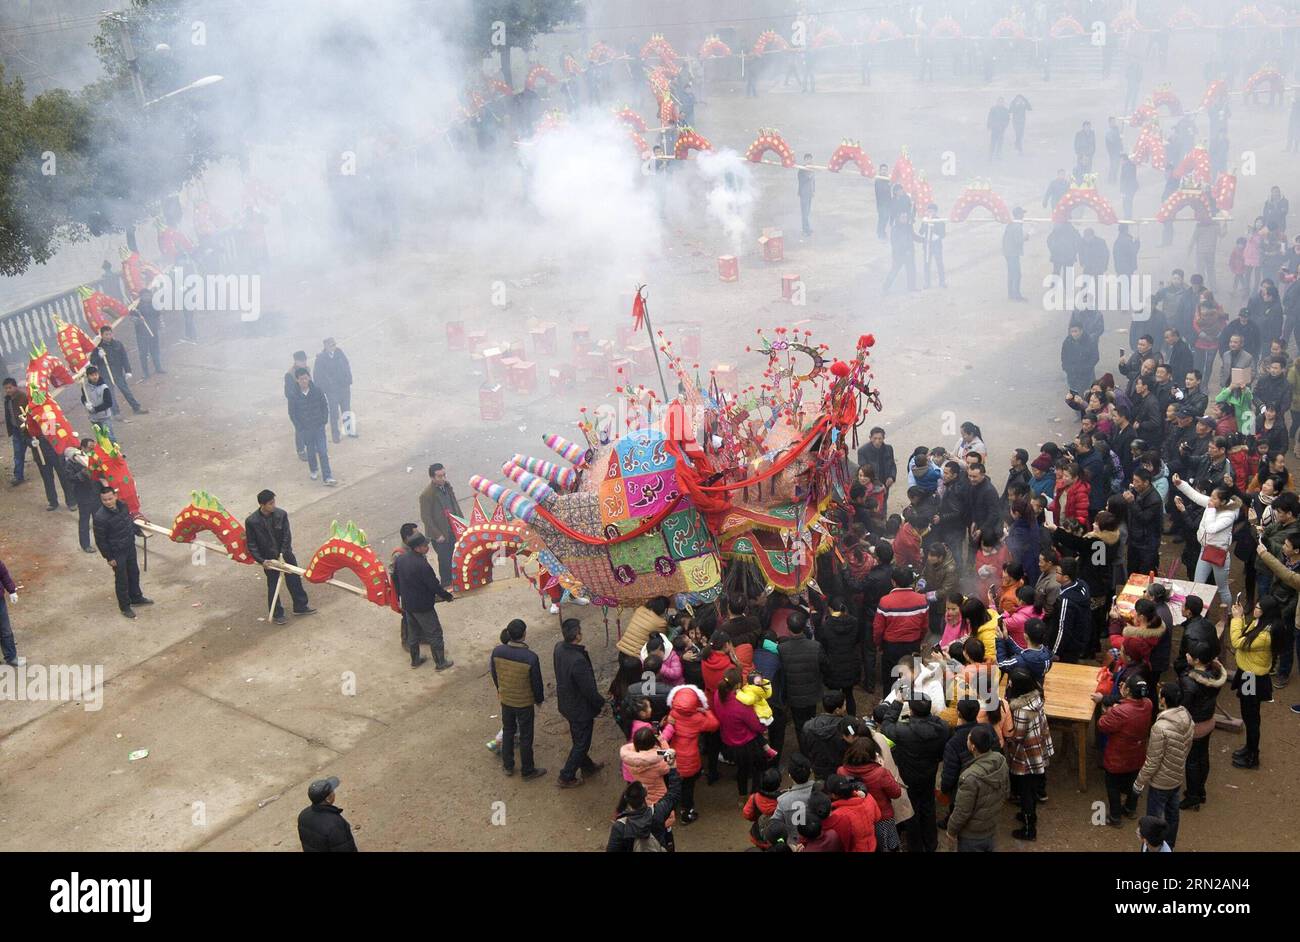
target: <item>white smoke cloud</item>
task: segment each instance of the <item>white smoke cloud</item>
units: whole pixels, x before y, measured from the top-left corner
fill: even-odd
[[[757,189],[749,162],[732,149],[726,148],[713,152],[702,152],[697,155],[698,170],[708,187],[706,202],[708,214],[720,224],[735,254],[741,253],[753,229],[753,217],[757,195]]]

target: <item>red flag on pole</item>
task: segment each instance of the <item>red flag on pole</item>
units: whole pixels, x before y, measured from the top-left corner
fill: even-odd
[[[644,322],[646,312],[644,299],[642,294],[643,286],[637,290],[632,309],[632,314],[634,322],[634,330],[638,331],[642,329]]]

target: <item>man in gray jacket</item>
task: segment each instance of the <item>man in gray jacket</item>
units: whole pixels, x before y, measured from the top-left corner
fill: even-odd
[[[1009,771],[1005,756],[993,750],[996,738],[991,726],[979,723],[968,735],[966,745],[973,759],[960,774],[946,831],[948,838],[956,841],[958,852],[992,852],[999,818],[1010,793]]]
[[[1147,746],[1146,759],[1133,786],[1133,791],[1138,795],[1149,786],[1146,815],[1165,819],[1167,826],[1166,841],[1172,850],[1176,843],[1179,821],[1179,797],[1186,780],[1186,761],[1194,739],[1194,724],[1190,713],[1182,704],[1182,691],[1178,683],[1165,683],[1159,691],[1159,712],[1152,727]]]

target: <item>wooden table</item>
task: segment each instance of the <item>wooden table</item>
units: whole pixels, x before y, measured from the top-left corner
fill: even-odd
[[[1079,789],[1084,792],[1087,787],[1087,733],[1096,707],[1090,696],[1096,689],[1098,667],[1089,665],[1071,664],[1057,662],[1053,664],[1044,679],[1045,711],[1050,724],[1061,722],[1069,724],[1074,730],[1077,755]]]

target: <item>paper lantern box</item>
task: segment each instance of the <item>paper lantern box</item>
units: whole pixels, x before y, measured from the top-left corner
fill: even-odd
[[[732,255],[725,255],[718,258],[718,269],[720,279],[725,282],[734,282],[738,281],[739,274],[738,259]]]
[[[448,349],[452,351],[459,351],[465,349],[466,341],[465,326],[463,321],[452,321],[446,323],[446,336]]]
[[[483,421],[500,421],[504,419],[505,411],[504,389],[500,383],[496,384],[485,384],[480,387],[479,395],[480,407],[480,416]]]
[[[714,376],[720,390],[734,395],[738,394],[739,384],[738,376],[735,365],[726,363],[719,363],[713,370]]]
[[[482,365],[486,382],[498,382],[502,379],[501,363],[504,353],[500,347],[493,346],[481,349],[479,354],[482,360]]]
[[[789,301],[794,298],[797,288],[801,280],[799,274],[795,273],[787,273],[782,276],[782,299]]]
[[[780,230],[765,230],[764,234],[757,239],[764,259],[768,263],[784,261],[783,249],[783,236]]]
[[[465,344],[466,348],[472,351],[479,351],[485,346],[487,341],[487,331],[478,328],[465,331]]]
[[[530,394],[536,391],[537,383],[537,368],[535,362],[519,360],[512,365],[509,371],[508,381],[513,391]]]
[[[654,368],[654,350],[649,342],[645,340],[627,345],[626,352],[634,365],[639,369],[650,370]]]
[[[570,391],[577,381],[577,368],[573,364],[564,363],[548,370],[548,376],[550,380],[551,390],[553,394]]]
[[[687,358],[694,360],[699,358],[702,346],[702,330],[701,325],[695,322],[691,322],[680,328],[680,335],[682,354]]]
[[[609,378],[616,382],[620,381],[625,384],[629,382],[635,367],[635,362],[627,357],[615,357],[610,360],[609,365]]]
[[[547,322],[531,329],[529,333],[532,339],[534,347],[534,355],[554,355],[558,350],[557,337],[557,325],[552,322]]]
[[[612,357],[605,349],[597,348],[587,352],[583,361],[587,378],[605,381],[612,375]]]

